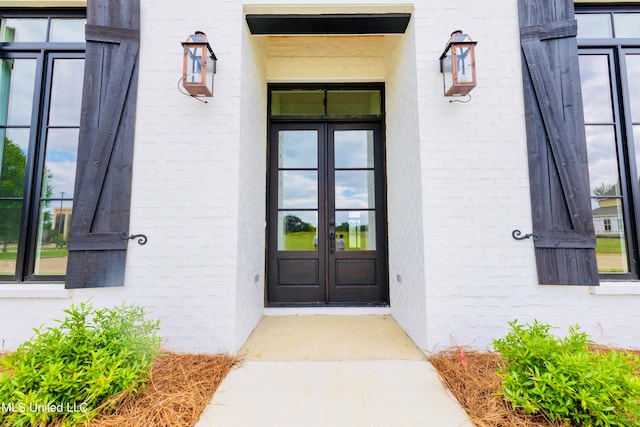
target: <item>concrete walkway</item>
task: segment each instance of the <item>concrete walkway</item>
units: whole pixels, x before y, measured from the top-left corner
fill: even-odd
[[[240,352],[244,357],[244,363],[231,371],[222,383],[196,427],[355,427],[359,426],[368,427],[473,427],[464,411],[442,385],[433,367],[390,315],[308,315],[302,316],[265,316]]]

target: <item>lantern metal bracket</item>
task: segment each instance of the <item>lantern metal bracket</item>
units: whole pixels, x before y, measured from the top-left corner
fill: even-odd
[[[471,100],[472,99],[470,94],[464,95],[467,97],[465,100],[455,99],[449,99],[449,103],[455,103],[453,102],[462,103],[469,103]]]
[[[183,94],[187,96],[203,103],[207,104],[209,102],[206,100],[200,99],[199,97],[190,94],[184,90],[181,84],[184,80],[184,79],[182,76],[178,81],[177,85],[178,87],[178,91]]]

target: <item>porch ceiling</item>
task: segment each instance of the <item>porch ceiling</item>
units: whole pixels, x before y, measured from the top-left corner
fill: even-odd
[[[347,57],[354,58],[371,57],[384,58],[386,54],[386,36],[379,35],[375,36],[300,36],[296,37],[284,36],[269,36],[265,37],[263,46],[265,55],[270,58],[284,57],[288,58],[295,57]]]

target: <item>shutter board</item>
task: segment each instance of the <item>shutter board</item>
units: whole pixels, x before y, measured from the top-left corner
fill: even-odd
[[[535,248],[576,248],[595,249],[596,245],[595,236],[584,235],[571,231],[541,231],[540,234],[536,233],[539,237],[535,241]]]
[[[544,284],[552,284],[581,285],[584,277],[588,277],[591,273],[588,267],[590,258],[586,251],[578,251],[574,249],[568,249],[536,248],[536,257],[542,259],[546,268],[538,268],[539,283]]]
[[[95,131],[94,139],[88,158],[91,167],[85,169],[83,175],[79,177],[80,185],[74,205],[74,214],[79,214],[83,221],[78,224],[74,232],[88,232],[93,222],[101,193],[91,190],[102,189],[106,178],[107,168],[112,164],[111,159],[116,139],[132,77],[137,56],[137,46],[132,47],[127,43],[117,48],[118,52],[109,66],[115,71],[108,76],[105,87],[108,91],[105,97],[101,98],[100,121],[99,127]],[[120,159],[115,159],[114,164],[118,164]]]
[[[541,237],[534,242],[539,284],[598,285],[598,275],[595,254],[595,234],[592,221],[580,83],[575,33],[577,28],[572,0],[518,0],[520,22],[526,123],[532,210],[533,232]]]
[[[73,241],[68,244],[68,250],[72,251],[87,250],[92,250],[96,251],[105,250],[126,250],[128,241],[128,236],[117,233],[104,232],[102,233],[75,233]]]
[[[125,263],[128,240],[124,240],[121,235],[128,235],[129,223],[133,146],[138,69],[139,33],[139,0],[120,2],[108,0],[89,0],[87,10],[85,75],[79,141],[74,208],[68,242],[69,256],[66,281],[66,288],[122,286],[124,282]]]
[[[562,103],[560,96],[556,89],[557,82],[550,81],[545,71],[551,69],[548,57],[548,53],[543,47],[540,41],[529,40],[522,43],[525,61],[529,71],[537,101],[541,109],[541,118],[546,130],[547,140],[551,149],[551,155],[556,166],[556,171],[565,196],[570,218],[574,226],[585,228],[575,222],[584,220],[579,214],[581,207],[577,205],[580,201],[579,194],[583,189],[581,172],[572,166],[578,163],[577,153],[567,143],[570,137],[566,129],[563,116]]]
[[[573,19],[568,21],[561,21],[541,24],[529,27],[523,27],[520,29],[521,41],[530,39],[537,40],[543,40],[575,36],[577,33],[577,21]]]
[[[139,31],[126,28],[113,27],[109,26],[86,25],[85,32],[85,37],[87,41],[113,43],[116,39],[122,42],[127,41],[139,42]]]

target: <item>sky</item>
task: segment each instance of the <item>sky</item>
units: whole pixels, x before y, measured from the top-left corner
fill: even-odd
[[[612,101],[615,97],[612,91],[612,84],[609,71],[609,57],[605,54],[580,55],[580,68],[587,142],[590,183],[592,190],[603,183],[607,185],[615,185],[619,183],[616,140],[616,130],[621,123],[616,123]],[[635,152],[630,154],[635,157],[636,164],[640,169],[640,53],[627,53],[623,59],[623,65],[626,64],[626,77],[623,82],[629,95],[627,99],[629,103],[628,116],[632,118],[633,136],[628,142],[634,144]]]
[[[373,132],[369,130],[338,130],[334,132],[335,172],[335,204],[337,209],[366,209],[375,207],[373,170],[368,168],[373,168]],[[279,148],[279,167],[288,169],[279,171],[279,209],[314,209],[318,207],[318,134],[316,130],[306,130],[290,131],[280,131]],[[364,168],[360,170],[340,170],[340,168]]]
[[[53,180],[49,183],[52,197],[60,197],[63,191],[65,199],[73,197],[78,138],[78,131],[82,90],[84,59],[65,59],[54,59],[51,97],[48,121],[49,128],[46,132],[46,167],[51,173]],[[20,126],[24,128],[7,129],[7,136],[22,149],[23,153],[27,154],[32,117],[32,108],[37,65],[35,59],[15,59],[13,63],[8,101],[9,106],[7,120],[8,126]],[[0,96],[6,97],[7,93]]]

